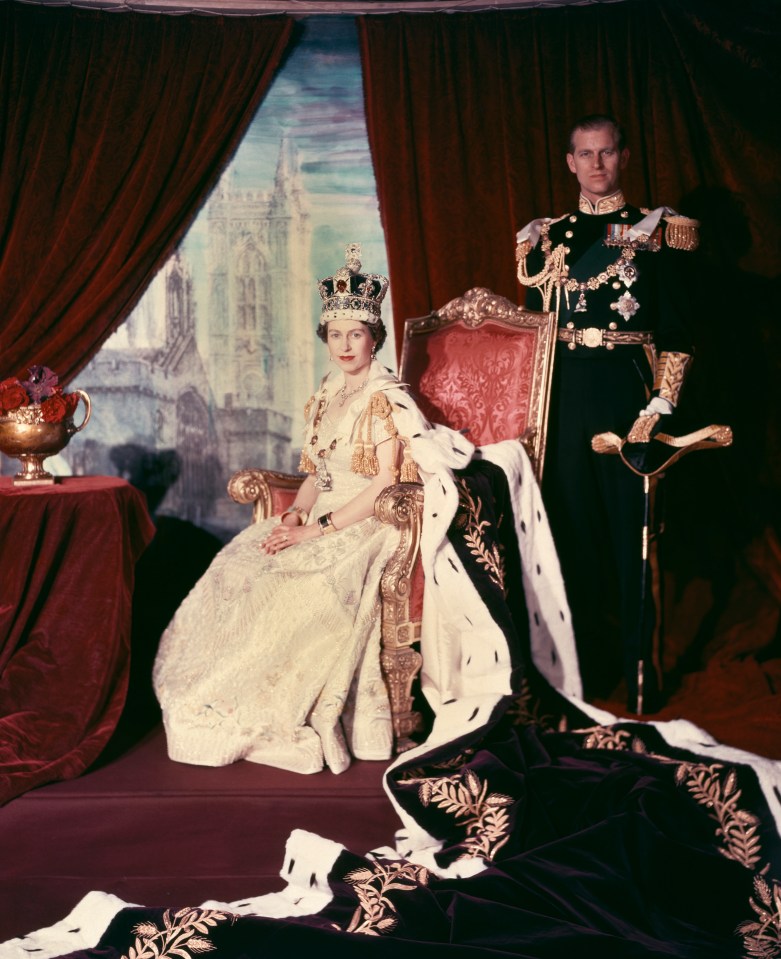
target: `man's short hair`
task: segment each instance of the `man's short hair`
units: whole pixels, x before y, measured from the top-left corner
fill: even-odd
[[[567,152],[571,154],[574,153],[574,135],[579,131],[584,131],[597,130],[607,126],[612,127],[614,131],[619,152],[624,150],[626,146],[626,138],[623,130],[614,117],[606,114],[591,114],[581,118],[570,129],[568,140]]]

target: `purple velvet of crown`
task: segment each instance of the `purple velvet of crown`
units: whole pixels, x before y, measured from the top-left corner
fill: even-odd
[[[333,276],[321,279],[318,284],[318,291],[323,302],[320,320],[321,326],[333,320],[353,319],[370,324],[375,324],[381,321],[381,303],[387,291],[389,280],[385,277],[377,274],[361,273],[360,244],[354,243],[347,245],[345,255],[345,266],[336,271]]]

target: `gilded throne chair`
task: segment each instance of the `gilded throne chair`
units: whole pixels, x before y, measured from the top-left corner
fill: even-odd
[[[430,315],[405,321],[400,377],[409,387],[424,414],[431,420],[463,432],[477,447],[512,438],[523,442],[539,480],[542,474],[555,328],[555,314],[528,311],[483,288],[474,288]],[[396,751],[400,753],[414,744],[414,735],[422,729],[422,715],[414,709],[413,685],[422,664],[419,649],[424,579],[418,556],[423,514],[423,486],[403,483],[386,488],[375,501],[375,516],[397,530],[398,541],[381,579],[381,664],[391,703]],[[291,504],[303,477],[250,467],[231,476],[227,492],[236,503],[253,505],[253,523],[280,513]]]

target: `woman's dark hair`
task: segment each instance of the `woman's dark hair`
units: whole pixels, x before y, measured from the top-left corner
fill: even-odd
[[[376,351],[380,350],[385,342],[387,337],[387,331],[381,319],[372,324],[362,322],[364,326],[368,328],[374,341]],[[324,342],[327,342],[327,329],[328,323],[324,324],[319,324],[316,332],[318,337]]]

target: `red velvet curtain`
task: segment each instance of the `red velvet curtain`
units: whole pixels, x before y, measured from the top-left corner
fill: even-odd
[[[191,222],[256,111],[290,38],[293,20],[285,17],[230,18],[99,12],[5,3],[0,4],[0,127],[3,145],[0,173],[0,377],[23,374],[30,363],[44,363],[57,371],[63,381],[72,378],[123,320]]]
[[[486,286],[516,301],[520,294],[515,280],[514,239],[517,230],[535,216],[561,214],[573,206],[577,188],[564,160],[569,124],[589,112],[613,112],[625,126],[633,156],[623,184],[631,201],[639,205],[667,204],[698,216],[716,209],[717,199],[736,201],[745,211],[752,234],[720,233],[732,261],[754,244],[743,265],[767,276],[781,272],[781,240],[777,168],[781,150],[781,115],[776,108],[780,86],[781,9],[775,0],[748,0],[736,7],[732,0],[628,0],[624,3],[474,14],[366,17],[359,19],[368,127],[387,242],[398,344],[404,319],[428,313],[474,285]]]

